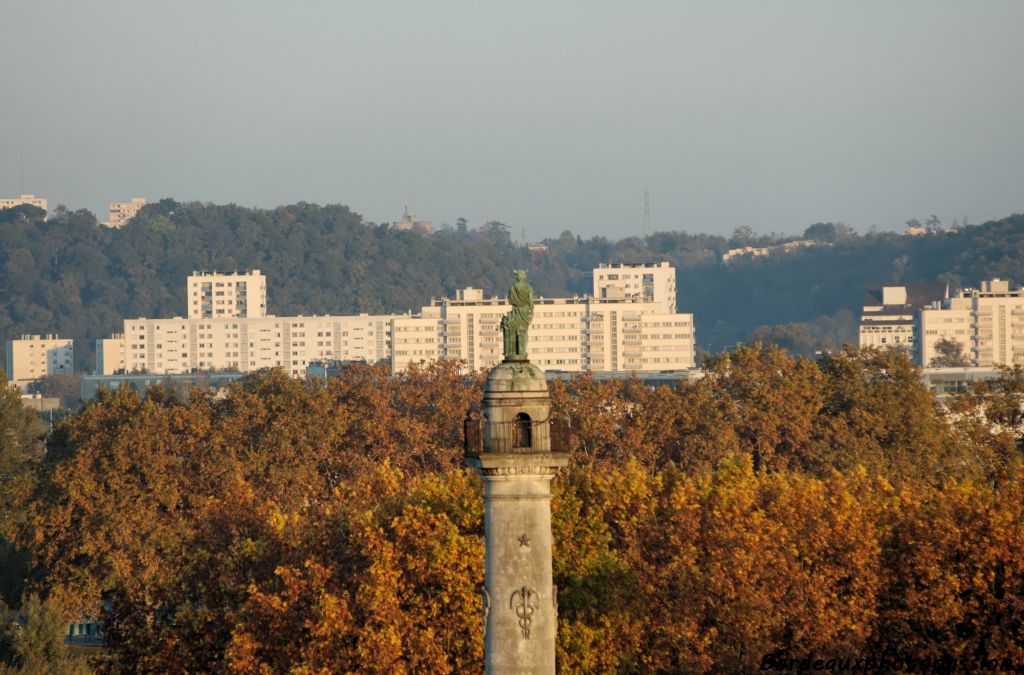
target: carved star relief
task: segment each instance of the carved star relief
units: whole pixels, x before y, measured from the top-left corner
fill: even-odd
[[[529,547],[530,543],[528,536],[524,533],[517,539],[521,547],[526,546],[524,547]]]

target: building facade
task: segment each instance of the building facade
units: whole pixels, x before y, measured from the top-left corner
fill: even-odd
[[[869,289],[865,295],[859,330],[859,347],[901,348],[913,354],[919,341],[916,317],[918,311],[937,302],[941,302],[948,297],[948,286],[940,283],[919,283],[903,285],[881,286]]]
[[[266,279],[259,269],[244,273],[226,274],[193,272],[188,278],[187,286],[188,300],[188,318],[193,319],[226,318],[262,318],[267,316],[267,292]]]
[[[8,380],[23,390],[29,383],[48,375],[61,374],[72,374],[74,359],[73,340],[63,339],[55,335],[22,335],[19,339],[7,340],[6,345],[5,371]]]
[[[695,338],[692,314],[675,313],[675,271],[665,263],[657,265],[603,266],[594,270],[595,297],[539,298],[535,301],[528,348],[531,361],[544,370],[574,372],[584,371],[637,372],[690,369],[695,367]],[[458,291],[455,299],[444,299],[423,307],[418,315],[392,319],[392,372],[398,372],[417,362],[445,359],[463,359],[468,370],[494,367],[502,358],[500,320],[510,310],[505,298],[484,298],[481,290],[468,288]]]
[[[307,365],[312,362],[330,360],[360,361],[374,363],[388,359],[391,315],[364,315],[352,316],[188,318],[126,320],[123,337],[124,371],[175,374],[214,370],[249,372],[265,368],[281,368],[293,376],[305,378]],[[117,371],[98,370],[98,374],[109,375]]]
[[[96,375],[112,375],[126,372],[125,355],[125,343],[123,334],[113,334],[110,338],[98,339],[95,344],[96,362]]]
[[[29,194],[24,194],[16,198],[0,198],[0,209],[7,209],[26,204],[40,208],[44,210],[48,210],[47,204],[47,200],[43,198],[39,198]]]
[[[417,362],[445,359],[464,359],[468,371],[492,367],[502,359],[501,319],[510,309],[504,298],[485,298],[481,289],[467,288],[457,291],[455,298],[433,301],[417,314],[275,317],[266,315],[265,278],[256,270],[244,275],[191,275],[188,281],[189,317],[125,320],[123,333],[97,342],[97,375],[138,372],[174,374],[208,370],[250,371],[280,367],[293,376],[305,377],[310,363],[334,361],[375,363],[387,360],[395,373]],[[528,349],[533,362],[550,371],[654,372],[689,369],[695,366],[695,341],[692,315],[675,313],[675,272],[666,262],[655,265],[606,265],[594,270],[595,297],[539,298],[535,304]]]
[[[1012,289],[1008,280],[994,279],[981,283],[980,289],[965,289],[943,302],[921,310],[918,317],[920,339],[919,362],[927,367],[937,355],[936,344],[944,339],[958,343],[970,364],[977,367],[1000,365],[1024,365],[1024,289]]]
[[[433,223],[429,221],[423,221],[417,220],[415,215],[411,214],[408,209],[408,205],[406,205],[404,211],[402,219],[400,221],[393,223],[394,229],[404,231],[415,231],[424,234],[430,234],[433,230]]]
[[[106,226],[113,228],[121,228],[138,213],[147,202],[145,198],[133,198],[129,201],[125,202],[111,202],[108,204],[109,218]]]
[[[602,264],[593,270],[593,298],[611,300],[628,298],[639,299],[648,303],[660,303],[665,313],[674,313],[677,307],[676,300],[676,276],[674,268],[667,262],[636,264]]]

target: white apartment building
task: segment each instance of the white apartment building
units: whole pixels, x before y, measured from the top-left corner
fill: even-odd
[[[921,310],[918,318],[921,337],[919,355],[921,365],[927,366],[936,355],[935,344],[944,339],[956,341],[963,346],[963,352],[974,366],[982,367],[996,365],[1024,365],[1024,289],[1011,289],[1008,280],[993,279],[981,283],[981,289],[965,289],[943,302]]]
[[[868,289],[865,296],[859,329],[859,347],[901,348],[913,353],[918,341],[916,319],[917,312],[922,308],[943,300],[948,297],[948,286],[940,283],[918,283],[902,285],[882,286]]]
[[[23,194],[16,198],[0,198],[0,209],[7,209],[26,204],[38,207],[47,211],[47,200],[43,198],[39,198],[29,194]]]
[[[7,340],[6,345],[5,373],[8,380],[23,390],[30,382],[48,375],[72,373],[74,361],[73,340],[63,339],[55,335],[22,335],[19,339]]]
[[[676,309],[676,276],[674,268],[667,262],[628,264],[602,264],[593,270],[593,298],[607,300],[629,298],[640,299],[645,302],[659,303],[666,313],[674,313]]]
[[[236,370],[242,372],[278,367],[297,377],[302,377],[309,362],[331,360],[375,362],[389,358],[389,336],[391,315],[361,315],[353,316],[185,318],[126,320],[123,337],[124,371],[179,374],[202,370]],[[118,372],[112,363],[101,368],[97,360],[97,374],[108,375]]]
[[[125,357],[125,343],[123,334],[114,334],[110,338],[98,339],[95,344],[96,360],[96,375],[110,375],[126,372]]]
[[[225,318],[261,318],[267,316],[267,294],[266,279],[259,269],[244,273],[226,274],[193,272],[188,278],[187,286],[188,300],[188,317],[192,319]]]
[[[121,228],[138,213],[147,202],[145,198],[133,198],[129,201],[125,202],[112,202],[108,203],[109,218],[106,226],[113,228]]]
[[[179,374],[200,370],[235,370],[246,372],[278,366],[294,376],[303,377],[309,363],[319,361],[360,361],[373,363],[389,358],[393,372],[402,370],[412,363],[440,359],[464,359],[469,370],[490,367],[502,359],[501,317],[510,309],[504,299],[484,297],[481,289],[459,289],[455,299],[442,299],[422,308],[420,314],[290,317],[265,316],[265,278],[257,270],[247,275],[193,275],[189,277],[189,318],[125,320],[123,333],[97,342],[97,375],[138,372]],[[694,368],[693,316],[675,313],[675,272],[666,262],[655,265],[603,266],[595,270],[595,297],[537,298],[529,338],[530,360],[549,370],[640,372]],[[254,279],[258,279],[261,299],[258,316],[253,293]],[[244,278],[246,298],[239,299],[239,285]]]
[[[666,263],[634,265],[602,265],[594,270],[594,297],[538,298],[535,302],[527,351],[531,362],[546,370],[569,371],[644,372],[695,368],[695,339],[692,315],[675,313],[675,270]],[[419,315],[392,319],[392,372],[402,371],[412,363],[442,359],[463,359],[469,371],[494,366],[504,357],[500,321],[510,309],[505,298],[484,298],[481,289],[468,288],[458,291],[455,299],[438,300],[422,308]]]

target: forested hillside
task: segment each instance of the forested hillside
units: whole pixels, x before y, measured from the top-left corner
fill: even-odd
[[[100,227],[91,212],[57,209],[48,221],[40,210],[24,206],[0,212],[0,336],[53,332],[76,339],[77,367],[92,368],[92,340],[119,330],[124,318],[173,316],[185,314],[185,278],[193,270],[261,269],[268,276],[269,310],[276,315],[407,311],[469,284],[494,294],[507,287],[512,267],[525,267],[538,294],[549,296],[590,291],[590,268],[601,262],[671,261],[678,269],[679,309],[695,313],[699,345],[713,352],[749,337],[758,327],[800,324],[758,331],[755,336],[805,351],[855,339],[855,319],[865,287],[879,282],[941,280],[972,285],[991,275],[1024,282],[1024,216],[1018,215],[957,232],[915,237],[886,234],[859,235],[824,223],[808,227],[808,235],[822,239],[822,245],[787,254],[723,265],[720,254],[731,246],[778,243],[742,228],[729,238],[673,231],[615,241],[599,237],[585,240],[569,232],[545,241],[548,251],[532,253],[511,241],[508,226],[495,221],[476,228],[444,229],[429,236],[368,223],[345,206],[301,203],[269,210],[164,200],[148,206],[122,230]]]

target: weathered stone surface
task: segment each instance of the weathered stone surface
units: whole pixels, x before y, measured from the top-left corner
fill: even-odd
[[[550,417],[550,401],[543,371],[527,362],[505,362],[493,369],[486,383],[482,411],[487,452],[466,456],[465,463],[481,473],[485,486],[485,536],[486,540],[485,605],[485,671],[494,675],[555,673],[555,641],[557,625],[556,597],[552,583],[552,542],[550,509],[551,481],[558,469],[568,463],[568,454],[552,451],[551,436],[544,432]],[[530,433],[515,431],[528,420]]]

